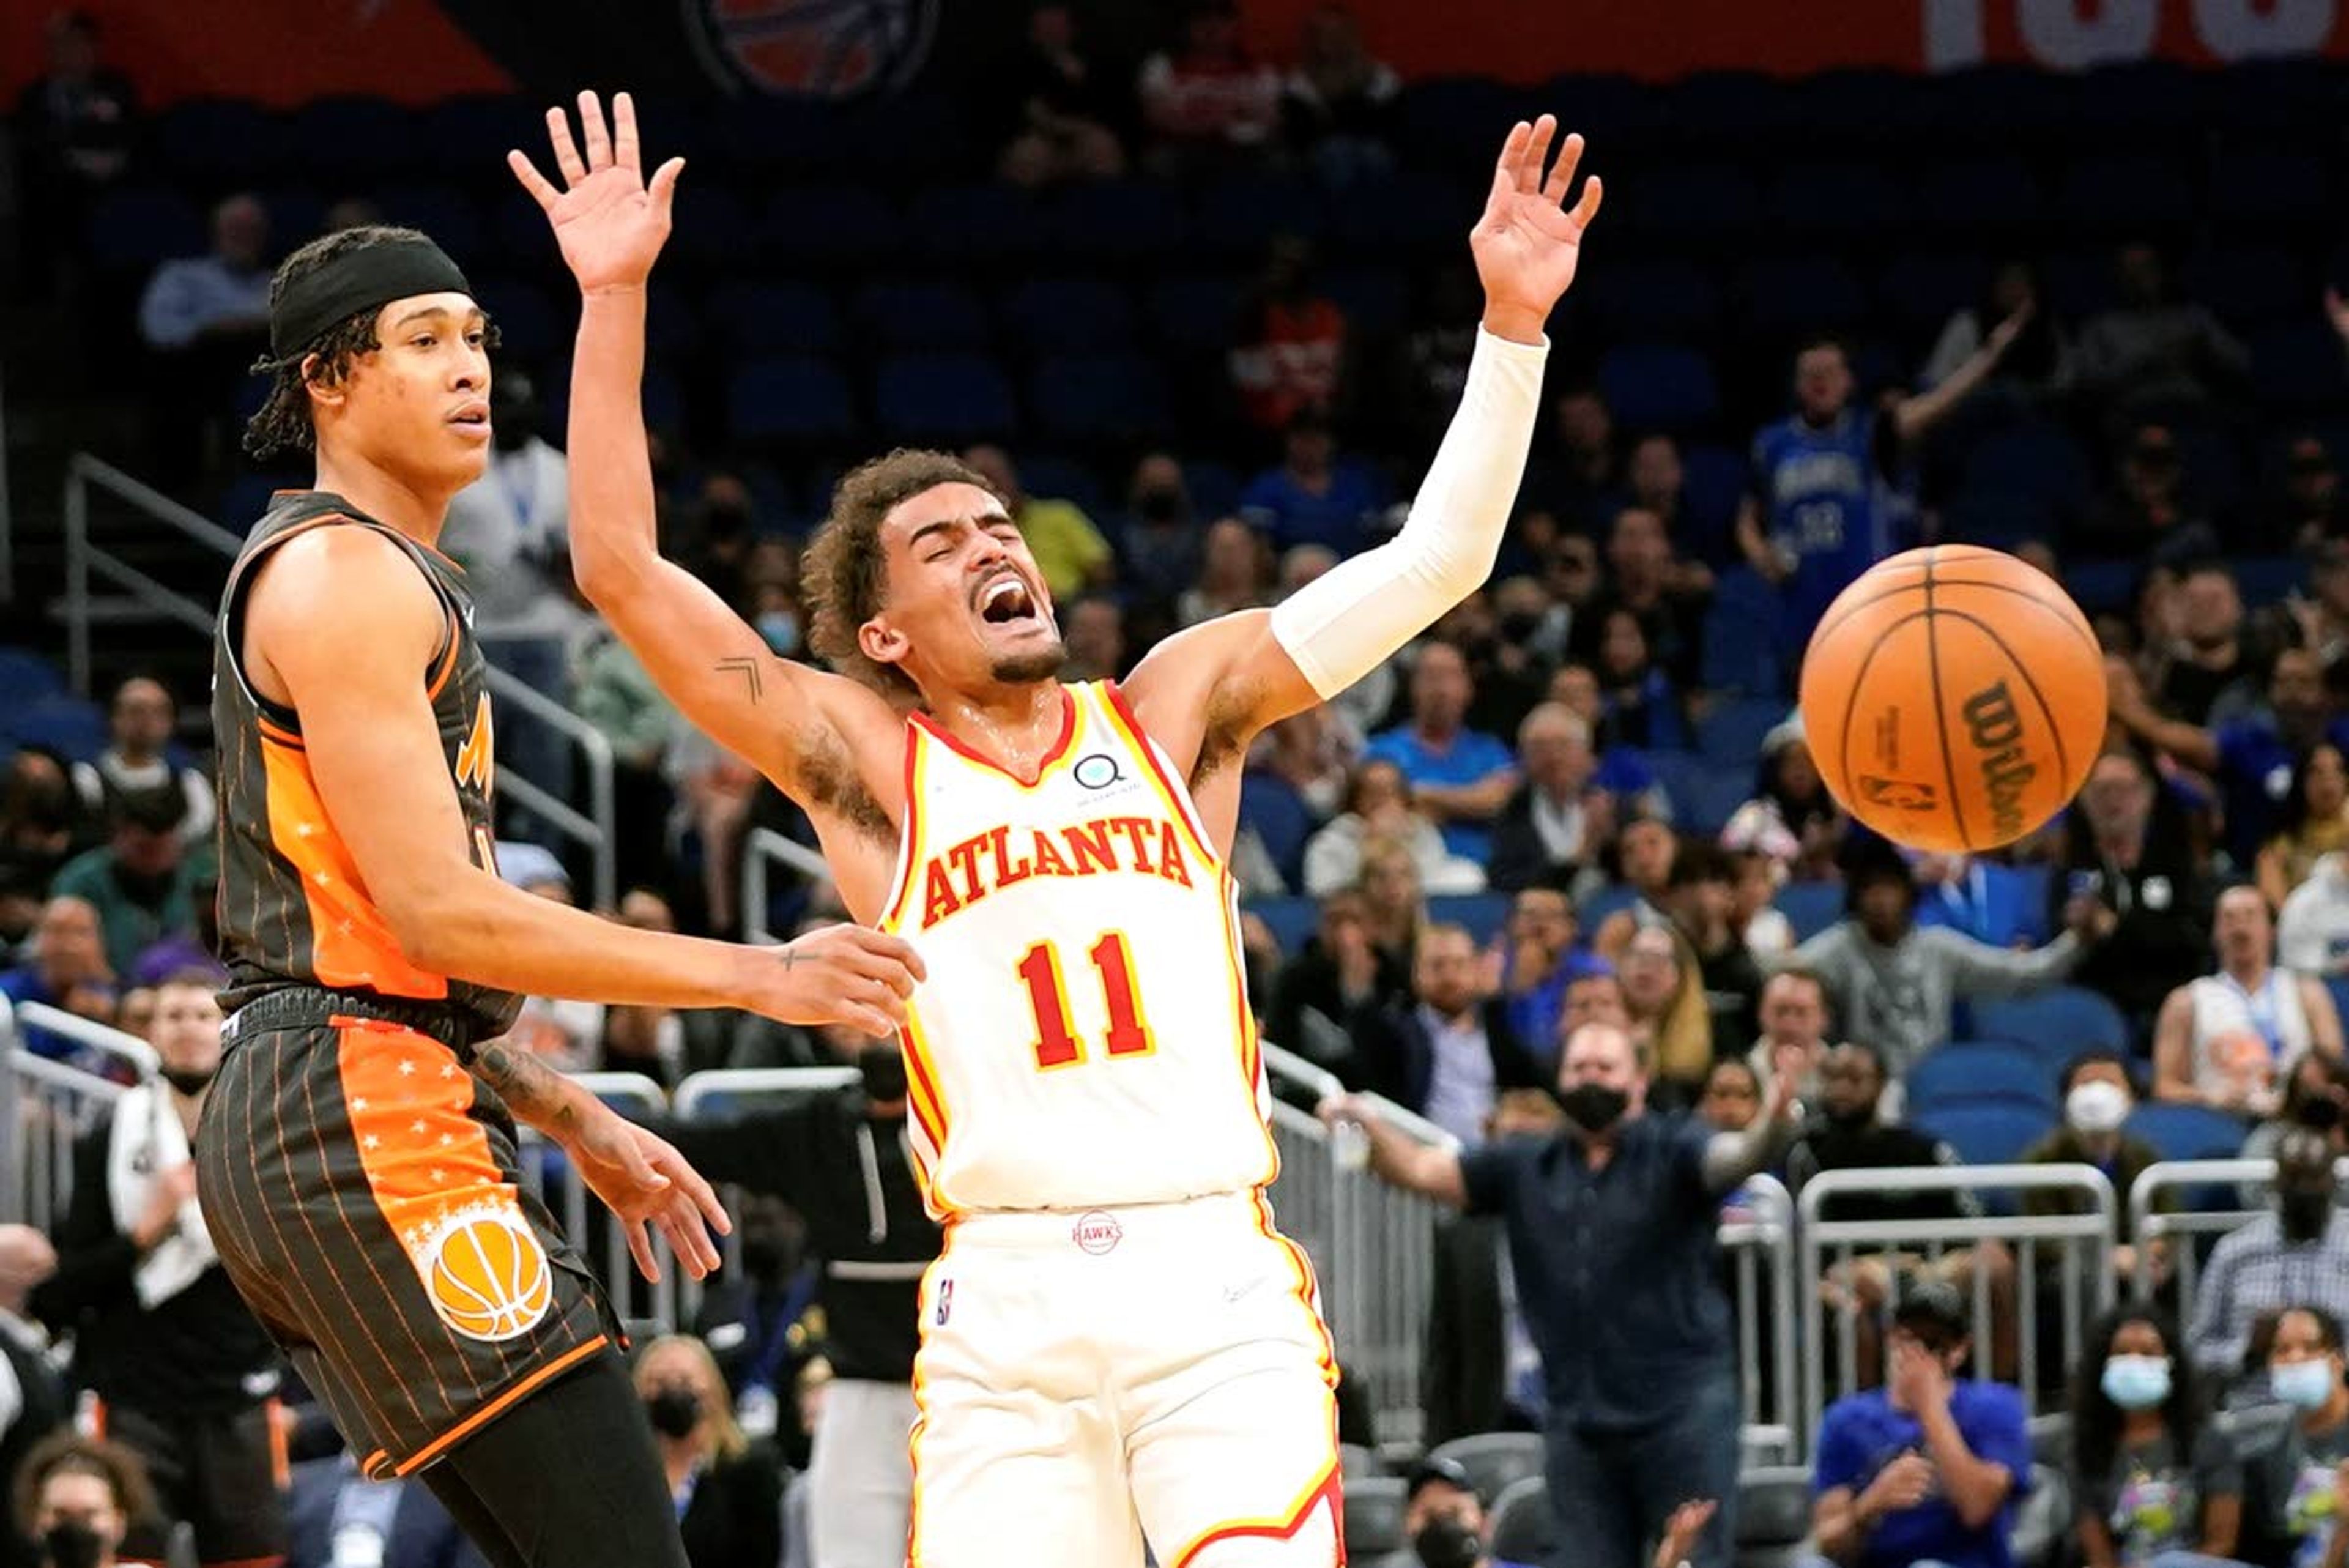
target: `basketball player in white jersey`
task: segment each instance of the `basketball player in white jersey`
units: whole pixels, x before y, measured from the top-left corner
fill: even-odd
[[[513,154],[584,292],[569,428],[573,557],[579,583],[683,711],[808,809],[850,911],[910,940],[928,966],[904,1032],[917,1158],[948,1240],[923,1290],[910,1556],[916,1568],[1134,1568],[1146,1538],[1164,1568],[1328,1568],[1340,1555],[1332,1357],[1304,1256],[1273,1231],[1262,1193],[1277,1170],[1226,862],[1236,828],[1243,755],[1264,727],[1334,695],[1392,656],[1490,575],[1538,409],[1548,312],[1572,280],[1599,182],[1565,208],[1582,145],[1570,137],[1545,179],[1555,121],[1514,128],[1470,238],[1486,303],[1462,404],[1401,534],[1284,600],[1195,627],[1158,646],[1126,682],[1064,686],[1053,605],[1002,500],[949,456],[899,451],[845,477],[807,562],[813,646],[844,675],[778,660],[729,607],[657,551],[653,492],[639,409],[647,275],[666,236],[678,161],[643,182],[632,110],[621,97],[610,132],[593,94],[581,96],[584,157],[561,109],[548,115],[563,192]]]

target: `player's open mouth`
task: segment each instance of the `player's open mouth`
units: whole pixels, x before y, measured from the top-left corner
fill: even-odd
[[[978,606],[982,619],[991,625],[1010,626],[1034,621],[1038,618],[1035,602],[1026,583],[1016,575],[1007,574],[997,577],[985,586],[978,596]]]
[[[490,408],[487,403],[478,400],[462,405],[449,417],[448,423],[469,433],[489,434],[492,427]]]

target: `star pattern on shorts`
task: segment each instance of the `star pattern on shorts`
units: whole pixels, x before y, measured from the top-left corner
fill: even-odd
[[[411,1123],[411,1133],[420,1136],[427,1131],[427,1124],[420,1118]]]
[[[370,1151],[378,1149],[380,1145],[380,1139],[378,1136],[370,1134],[364,1137],[361,1141],[363,1149]]]
[[[365,1113],[369,1107],[369,1101],[363,1096],[351,1100],[351,1109],[356,1113]]]
[[[439,1142],[440,1147],[452,1147],[454,1141],[453,1135],[445,1133],[440,1136]]]
[[[428,1179],[436,1184],[441,1182],[445,1177],[445,1168],[437,1166],[430,1168],[428,1172]]]
[[[416,1064],[411,1060],[402,1060],[398,1064],[398,1070],[403,1077],[413,1075],[416,1070]]]

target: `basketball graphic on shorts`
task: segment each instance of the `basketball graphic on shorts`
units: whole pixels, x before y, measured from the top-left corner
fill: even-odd
[[[1837,597],[1818,624],[1802,665],[1799,701],[1807,741],[1828,791],[1862,823],[1907,847],[1940,851],[1985,850],[2012,842],[2037,828],[2071,800],[2095,758],[2106,732],[2107,699],[2102,653],[2084,616],[2058,584],[2033,567],[2002,552],[1967,545],[1910,550],[1876,566]]]
[[[453,1330],[471,1338],[495,1343],[514,1337],[538,1324],[552,1303],[552,1274],[544,1250],[520,1214],[502,1208],[474,1210],[456,1216],[427,1251],[423,1273],[435,1310]]]

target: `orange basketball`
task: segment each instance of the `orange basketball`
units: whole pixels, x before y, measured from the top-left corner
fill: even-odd
[[[2057,583],[2015,556],[1976,545],[1945,545],[1910,551],[1878,564],[1840,595],[1821,618],[1800,670],[1800,705],[1806,740],[1827,788],[1860,822],[1900,844],[1923,850],[1979,852],[2012,842],[2037,828],[2068,803],[2084,781],[2106,733],[2107,698],[2102,652],[2084,616]]]

